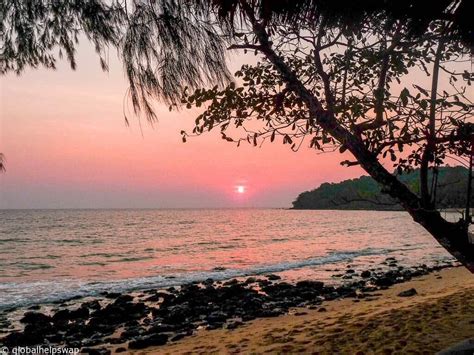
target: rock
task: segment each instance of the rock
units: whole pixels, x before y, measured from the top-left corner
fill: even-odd
[[[243,316],[242,314],[242,318],[241,316],[243,322],[246,322],[256,319],[256,316],[255,316],[251,314],[244,314]]]
[[[57,331],[57,329],[56,329],[54,334],[49,334],[45,336],[45,339],[49,341],[47,342],[54,343],[61,343],[63,339],[63,334]]]
[[[178,327],[177,325],[165,324],[159,323],[161,324],[156,324],[150,327],[147,332],[148,334],[152,334],[168,332],[174,332]]]
[[[133,339],[135,340],[130,341],[128,345],[129,349],[143,349],[152,346],[158,346],[166,344],[168,340],[168,336],[164,334],[152,334],[154,335],[143,336]]]
[[[301,316],[306,315],[309,313],[305,312],[297,312],[293,314],[296,316]]]
[[[118,347],[115,351],[115,353],[119,353],[126,352],[127,350],[126,348],[122,347]]]
[[[132,302],[134,298],[132,296],[128,295],[119,295],[114,302],[116,304],[121,304],[128,303]]]
[[[387,287],[391,286],[395,283],[393,279],[391,277],[387,276],[383,276],[374,280],[374,284],[381,287]]]
[[[124,295],[117,298],[114,302],[109,304],[105,307],[95,311],[91,315],[91,322],[95,325],[105,324],[106,325],[111,325],[128,322],[128,321],[144,317],[148,309],[143,302],[132,303],[133,297],[126,295]],[[87,308],[82,308],[81,312],[88,311]]]
[[[55,323],[63,322],[67,322],[71,317],[70,312],[68,309],[58,310],[54,315],[53,314],[52,321]]]
[[[127,340],[141,335],[144,333],[144,329],[140,327],[133,327],[127,329],[121,333],[120,338],[123,340]]]
[[[214,323],[207,325],[206,329],[209,330],[213,330],[222,328],[224,324],[223,322],[219,323]]]
[[[407,290],[406,290],[399,293],[398,296],[401,297],[410,297],[416,295],[417,293],[416,289],[412,288]]]
[[[233,279],[229,280],[223,283],[224,286],[230,286],[239,284],[239,281],[236,279]]]
[[[327,309],[323,307],[322,307],[318,309],[318,312],[327,312]]]
[[[99,344],[103,343],[103,339],[99,337],[94,337],[96,338],[84,339],[82,341],[82,345],[88,347],[95,346]]]
[[[163,318],[164,323],[173,324],[179,324],[184,322],[187,320],[188,316],[190,316],[192,311],[188,306],[184,304],[179,304],[181,305],[176,305],[171,307],[168,309],[168,313],[163,315],[164,320]]]
[[[1,340],[2,345],[12,348],[13,347],[22,346],[20,347],[42,344],[44,341],[44,335],[39,332],[34,331],[35,328],[28,324],[29,329],[25,332],[13,332],[9,334]]]
[[[245,295],[256,291],[252,291],[250,290],[245,288],[243,285],[239,284],[235,284],[228,287],[223,287],[218,289],[218,292],[222,294],[219,296],[223,299],[228,299],[235,298],[235,300],[241,299]]]
[[[349,269],[345,271],[347,272],[345,273],[351,274],[355,273],[355,270],[353,269]]]
[[[203,285],[212,285],[214,283],[214,279],[210,278],[207,279],[202,282]]]
[[[185,337],[189,335],[189,334],[185,332],[180,332],[182,333],[178,333],[173,336],[170,340],[171,342],[175,342],[180,340]]]
[[[367,270],[366,270],[362,272],[361,275],[362,278],[369,278],[371,276],[371,272]]]
[[[81,319],[87,319],[89,316],[89,309],[86,307],[79,307],[78,309],[70,311],[70,319],[74,320]]]
[[[152,295],[144,299],[145,302],[158,302],[160,300],[160,296],[156,294],[154,295]]]
[[[276,309],[266,309],[261,311],[258,315],[259,317],[268,318],[272,317],[276,317],[284,313],[282,309],[278,308],[274,308]]]
[[[315,281],[303,280],[305,281],[300,281],[296,283],[296,287],[300,288],[304,288],[316,290],[320,290],[324,287],[324,283],[319,281]]]
[[[225,267],[219,266],[212,269],[214,271],[225,271],[226,269]]]
[[[248,284],[246,285],[251,284],[257,282],[257,279],[254,277],[249,277],[245,282],[245,284]]]
[[[231,329],[229,330],[235,329],[244,324],[243,323],[243,322],[236,320],[232,321],[227,324],[227,329]]]
[[[266,278],[271,281],[274,281],[279,280],[282,278],[278,275],[273,274],[269,274],[265,276],[267,277]]]
[[[218,312],[214,312],[210,314],[206,317],[206,321],[209,323],[223,323],[229,316],[225,313],[220,311]]]
[[[100,302],[97,300],[93,300],[91,301],[82,303],[81,308],[86,308],[94,310],[99,310],[101,307]]]
[[[21,323],[28,324],[37,324],[35,325],[41,324],[50,323],[52,319],[48,316],[38,312],[29,311],[24,313],[24,315],[20,321]]]

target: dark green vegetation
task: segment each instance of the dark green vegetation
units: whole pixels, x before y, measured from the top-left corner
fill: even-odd
[[[362,176],[355,179],[346,180],[339,183],[324,183],[314,190],[308,191],[301,193],[293,203],[293,209],[320,209],[324,210],[328,209],[349,210],[404,210],[394,199],[382,193],[380,187],[375,180],[368,176]],[[464,208],[466,204],[468,170],[460,166],[456,167],[443,167],[438,170],[438,180],[436,192],[436,207],[440,209],[455,208]],[[419,194],[419,169],[411,173],[399,176],[399,179],[415,193]],[[471,205],[474,205],[474,199],[471,195]],[[428,177],[432,180],[433,174]]]

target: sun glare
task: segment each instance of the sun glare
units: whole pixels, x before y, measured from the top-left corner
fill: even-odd
[[[236,188],[237,193],[242,194],[245,192],[245,187],[241,185],[237,186],[237,190]]]

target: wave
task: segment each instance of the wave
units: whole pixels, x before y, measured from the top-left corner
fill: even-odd
[[[155,288],[164,288],[172,286],[177,286],[192,282],[201,281],[211,278],[217,281],[238,277],[274,273],[307,267],[344,262],[348,262],[357,257],[375,255],[386,255],[393,252],[407,249],[391,249],[368,248],[357,251],[337,251],[331,252],[326,255],[302,260],[283,262],[274,264],[260,265],[243,269],[226,269],[220,268],[207,271],[180,273],[169,275],[163,275],[107,281],[98,281],[90,282],[72,279],[29,282],[8,282],[0,284],[0,309],[64,301],[79,296],[99,296],[103,291],[114,292],[127,292]]]

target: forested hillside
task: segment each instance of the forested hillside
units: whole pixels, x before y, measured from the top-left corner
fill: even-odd
[[[301,193],[293,203],[293,209],[335,209],[358,210],[397,210],[402,209],[395,201],[385,194],[382,193],[379,186],[371,177],[366,176],[362,176],[358,178],[344,181],[337,183],[324,183],[314,190],[308,191]],[[461,167],[443,167],[439,169],[438,175],[436,193],[437,208],[462,208],[466,205],[468,169]],[[419,192],[419,169],[413,172],[399,177],[411,190],[417,193]],[[474,200],[471,195],[471,206],[474,206]],[[433,177],[431,174],[430,180],[431,182]]]

